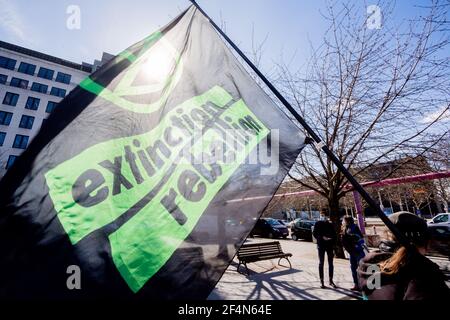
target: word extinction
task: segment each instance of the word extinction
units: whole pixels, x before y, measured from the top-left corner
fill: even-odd
[[[143,134],[111,140],[92,146],[73,158],[64,162],[46,174],[47,185],[59,219],[73,244],[77,243],[90,234],[113,223],[115,227],[109,237],[114,262],[132,290],[138,291],[152,275],[158,271],[180,244],[190,233],[212,200],[250,153],[269,134],[269,130],[259,121],[242,100],[236,101],[221,87],[216,86],[205,93],[190,99],[168,112],[152,130]],[[238,133],[227,139],[226,131],[233,129]],[[151,248],[161,248],[156,254]]]

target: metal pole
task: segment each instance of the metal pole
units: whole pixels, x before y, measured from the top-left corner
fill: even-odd
[[[363,210],[362,203],[360,195],[357,191],[353,191],[354,201],[357,213],[358,223],[361,232],[364,236],[366,234],[365,227],[364,215]]]
[[[379,204],[380,209],[384,212],[384,207],[382,199],[380,192],[380,189],[378,189],[377,192],[378,196]]]
[[[310,199],[311,198],[307,197],[307,202],[309,214],[310,219],[312,219],[312,212],[311,208]]]
[[[314,131],[275,87],[234,43],[221,29],[205,12],[198,4],[195,0],[189,0],[203,15],[212,25],[216,30],[229,44],[239,55],[258,76],[264,83],[289,111],[302,126],[313,140],[316,148],[323,151],[334,164],[344,175],[350,183],[368,204],[371,207],[375,210],[381,220],[382,220],[395,236],[399,242],[406,246],[410,246],[409,241],[404,236],[387,217],[380,209],[377,204],[363,187],[358,182],[322,140]]]

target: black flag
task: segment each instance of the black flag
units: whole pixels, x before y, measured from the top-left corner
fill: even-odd
[[[106,297],[172,299],[184,298],[203,299],[209,295],[289,170],[304,144],[304,138],[295,126],[252,79],[226,46],[205,17],[193,5],[170,24],[124,51],[84,81],[64,99],[28,148],[7,173],[0,185],[0,296],[12,298],[83,298]]]

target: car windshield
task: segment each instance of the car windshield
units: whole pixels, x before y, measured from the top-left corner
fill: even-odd
[[[266,221],[271,225],[273,226],[282,225],[281,223],[276,220],[272,219],[267,219]]]
[[[441,216],[437,216],[434,220],[434,222],[438,223],[443,222],[447,222],[448,220],[448,215],[439,215]]]

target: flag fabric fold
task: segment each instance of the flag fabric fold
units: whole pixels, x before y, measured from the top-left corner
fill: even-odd
[[[192,6],[165,27],[122,52],[96,72],[87,78],[62,101],[27,149],[0,182],[0,296],[12,298],[73,298],[202,299],[207,298],[281,183],[304,145],[304,138],[296,127],[255,82],[233,55],[208,21]],[[73,288],[76,274],[69,270],[79,270],[79,288]]]

